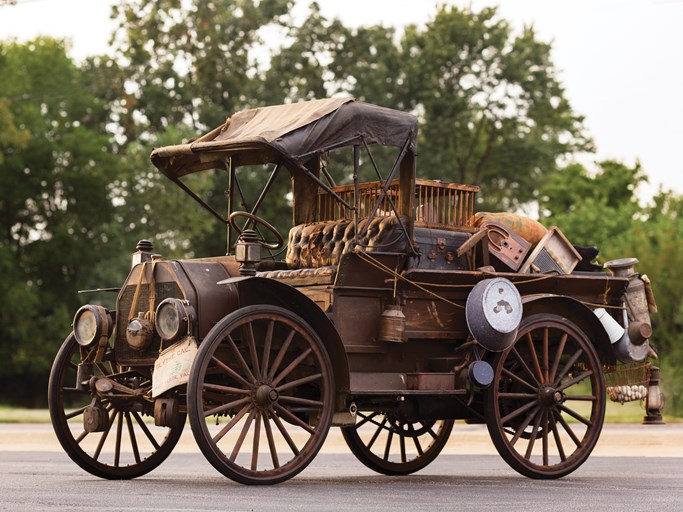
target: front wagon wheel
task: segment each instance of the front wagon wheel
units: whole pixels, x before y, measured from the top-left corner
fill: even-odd
[[[229,478],[244,484],[275,484],[293,477],[308,465],[322,446],[331,424],[334,402],[334,386],[332,365],[320,338],[305,321],[292,312],[279,307],[256,305],[237,310],[220,321],[202,342],[191,371],[188,387],[188,411],[193,434],[203,454],[215,468]]]
[[[117,395],[113,393],[104,397],[97,397],[88,381],[92,379],[107,377],[110,381],[129,387],[134,386],[142,396],[151,394],[151,380],[149,376],[129,368],[121,367],[114,359],[113,351],[108,347],[101,362],[94,361],[94,349],[80,347],[72,333],[64,342],[55,359],[49,379],[48,398],[51,421],[58,440],[70,458],[86,471],[98,477],[110,479],[129,479],[141,476],[153,470],[168,457],[181,436],[185,421],[185,414],[180,414],[176,425],[171,428],[154,426],[152,405],[143,400],[131,400],[129,395]],[[91,420],[93,411],[101,414],[101,427],[93,431],[84,427]]]
[[[517,339],[511,348],[497,355],[493,362],[495,374],[494,384],[487,390],[486,421],[490,435],[498,452],[513,469],[526,476],[539,479],[549,479],[562,477],[577,469],[588,457],[596,444],[602,428],[605,411],[605,386],[601,365],[594,347],[586,336],[574,323],[557,315],[549,314],[536,314],[525,319],[520,327]]]

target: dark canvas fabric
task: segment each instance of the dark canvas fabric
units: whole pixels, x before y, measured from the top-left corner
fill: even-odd
[[[151,156],[153,163],[169,177],[175,178],[205,169],[219,166],[222,159],[229,155],[238,159],[239,165],[270,162],[283,158],[297,165],[302,165],[314,155],[336,147],[355,144],[363,140],[368,144],[377,144],[400,147],[409,141],[409,149],[414,152],[417,138],[417,118],[410,114],[353,100],[352,98],[331,98],[319,100],[251,109],[239,112],[230,117],[224,124],[192,142],[186,144],[155,149]]]

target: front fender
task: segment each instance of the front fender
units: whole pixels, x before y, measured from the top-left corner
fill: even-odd
[[[349,388],[349,369],[347,355],[340,337],[332,322],[322,310],[310,299],[295,288],[275,280],[257,277],[235,278],[227,281],[238,289],[239,307],[257,304],[268,304],[278,306],[290,310],[306,321],[316,332],[320,337],[330,357],[333,366],[336,389],[338,393],[345,393]]]

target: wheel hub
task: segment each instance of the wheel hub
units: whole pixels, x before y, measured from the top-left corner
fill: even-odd
[[[546,406],[553,406],[558,404],[562,402],[564,397],[563,393],[550,386],[540,388],[539,393],[539,399],[542,404]]]
[[[262,407],[267,407],[279,399],[279,394],[276,389],[270,387],[270,386],[263,384],[258,387],[255,391],[254,396],[254,401],[257,406]]]

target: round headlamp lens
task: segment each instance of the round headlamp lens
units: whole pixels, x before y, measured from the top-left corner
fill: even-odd
[[[155,316],[155,327],[157,332],[164,342],[175,341],[191,333],[193,323],[196,319],[196,315],[192,306],[188,301],[175,298],[167,298],[158,305]]]
[[[83,346],[87,346],[100,338],[100,337],[109,333],[110,321],[108,314],[104,308],[92,305],[86,305],[79,309],[74,318],[74,335],[78,343]]]
[[[165,340],[170,340],[175,338],[179,334],[181,321],[180,320],[180,315],[175,301],[160,304],[155,318],[156,328],[161,338]]]
[[[97,319],[95,315],[92,311],[86,310],[79,317],[76,325],[75,326],[75,334],[77,339],[81,345],[88,345],[94,340],[97,334]]]

